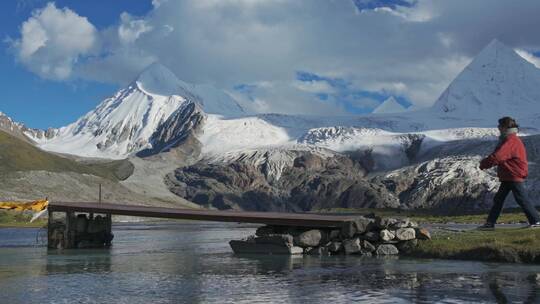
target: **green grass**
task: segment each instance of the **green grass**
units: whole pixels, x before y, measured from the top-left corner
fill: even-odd
[[[8,172],[23,171],[33,171],[40,170],[52,172],[71,172],[94,175],[112,180],[121,180],[125,179],[131,175],[133,171],[133,165],[127,160],[93,163],[84,163],[80,162],[43,151],[36,147],[22,140],[8,134],[4,132],[0,131],[0,172],[4,173]]]
[[[442,233],[433,236],[432,241],[420,241],[418,246],[412,254],[412,256],[428,258],[458,259],[467,260],[474,260],[500,262],[540,263],[540,229],[510,228],[512,229],[497,229],[493,231],[480,231],[476,230],[472,231],[456,233]]]
[[[389,209],[374,209],[366,208],[356,209],[335,208],[331,209],[318,210],[315,212],[330,213],[368,214],[372,213],[380,216],[397,217],[408,217],[417,222],[422,223],[449,223],[472,224],[479,224],[484,223],[487,216],[487,211],[465,214],[454,214],[450,215],[439,212],[441,211],[425,210],[411,210]],[[521,209],[517,208],[518,209],[505,209],[503,213],[498,219],[498,223],[505,223],[509,224],[514,223],[526,223],[527,220]]]
[[[0,227],[42,227],[46,224],[46,220],[40,218],[32,223],[29,222],[32,217],[32,213],[16,211],[8,210],[0,210]]]

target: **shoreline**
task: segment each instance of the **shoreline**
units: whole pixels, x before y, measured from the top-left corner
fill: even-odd
[[[475,230],[476,225],[467,221],[466,223],[456,223],[442,224],[438,222],[425,223],[432,236],[432,240],[419,241],[417,247],[403,255],[403,257],[434,259],[461,260],[487,262],[494,262],[528,264],[540,264],[540,228],[527,228],[520,224],[499,224],[495,230],[489,231]],[[25,229],[32,228],[44,228],[48,222],[42,219],[34,223],[15,221],[0,223],[0,229],[19,228]],[[124,220],[115,222],[114,224],[136,224],[188,222],[194,222],[187,220],[158,220],[143,221],[139,220],[129,221]]]

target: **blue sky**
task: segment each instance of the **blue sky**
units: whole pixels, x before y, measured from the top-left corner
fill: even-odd
[[[31,127],[37,128],[60,127],[72,122],[85,113],[95,107],[98,102],[112,94],[119,86],[115,84],[109,84],[92,81],[84,81],[80,80],[65,82],[60,82],[43,79],[24,68],[21,64],[16,62],[8,43],[4,41],[1,45],[0,60],[0,81],[2,94],[0,102],[0,110],[17,121],[22,122]],[[94,0],[90,1],[56,1],[57,7],[67,6],[90,19],[97,28],[105,28],[118,22],[118,17],[124,10],[136,15],[144,15],[152,8],[151,1],[141,1],[119,0],[110,1],[104,0]],[[13,38],[18,36],[21,24],[30,16],[33,9],[43,7],[48,1],[0,1],[0,37],[2,41],[9,37]]]
[[[355,114],[367,114],[372,112],[374,104],[383,102],[391,96],[395,98],[397,102],[406,108],[411,107],[411,102],[404,97],[382,91],[381,92],[355,89],[350,82],[341,78],[334,78],[317,75],[309,72],[302,71],[298,71],[296,76],[299,81],[307,83],[320,82],[326,83],[332,88],[331,92],[315,92],[314,96],[322,101],[326,101],[331,100],[343,106],[347,112]],[[368,103],[365,101],[373,101],[373,103]]]
[[[496,38],[510,47],[523,51],[524,57],[540,66],[540,37],[537,33],[540,23],[537,13],[540,9],[540,0],[523,0],[518,3],[502,0],[461,0],[443,1],[421,0],[346,0],[340,1],[318,0],[295,1],[201,0],[97,0],[87,1],[16,0],[0,2],[0,81],[1,87],[0,110],[16,120],[36,128],[60,127],[74,121],[131,80],[148,64],[159,60],[182,80],[193,83],[207,83],[229,92],[256,112],[325,115],[366,114],[391,95],[404,106],[426,107],[431,105],[452,80],[486,44]]]

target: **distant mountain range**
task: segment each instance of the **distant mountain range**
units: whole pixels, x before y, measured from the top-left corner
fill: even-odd
[[[414,111],[407,110],[393,98],[389,98],[371,115],[345,117],[271,114],[250,114],[228,94],[211,86],[186,84],[159,63],[151,65],[129,85],[101,103],[92,111],[66,127],[44,131],[29,129],[0,114],[0,128],[21,139],[34,143],[43,150],[86,157],[143,159],[148,162],[173,162],[177,167],[160,170],[165,186],[178,196],[208,207],[271,210],[279,209],[298,210],[337,206],[358,207],[370,206],[383,207],[427,207],[439,204],[422,202],[408,203],[403,200],[404,194],[390,182],[393,170],[403,170],[449,157],[469,173],[480,174],[474,183],[488,185],[493,176],[479,172],[471,165],[484,150],[479,150],[477,156],[468,153],[464,159],[438,149],[473,141],[491,143],[497,136],[496,124],[498,118],[509,115],[515,117],[528,135],[539,133],[537,125],[540,121],[540,70],[495,39],[456,77],[431,108]],[[490,185],[482,188],[484,197],[494,191]],[[473,199],[472,193],[468,198],[472,207],[480,206]],[[379,179],[370,180],[375,174]],[[453,170],[461,170],[457,164]],[[448,181],[436,180],[440,184]]]

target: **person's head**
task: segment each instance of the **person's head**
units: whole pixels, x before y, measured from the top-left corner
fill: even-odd
[[[511,128],[519,128],[519,126],[513,118],[509,117],[503,117],[498,120],[498,128],[501,133],[502,133]]]

